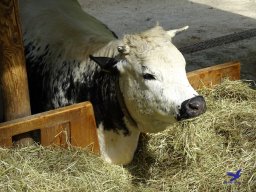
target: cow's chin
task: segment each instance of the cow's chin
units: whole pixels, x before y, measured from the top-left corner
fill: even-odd
[[[178,121],[173,117],[172,119],[169,119],[169,121],[155,120],[155,119],[152,121],[142,122],[138,123],[138,127],[141,132],[146,133],[155,133],[163,131],[173,124],[174,123]]]

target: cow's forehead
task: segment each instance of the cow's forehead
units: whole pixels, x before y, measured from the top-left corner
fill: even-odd
[[[130,65],[127,65],[127,67],[131,66],[136,71],[140,71],[141,73],[142,67],[140,66],[145,66],[151,71],[161,71],[167,69],[173,68],[173,69],[181,67],[183,69],[185,69],[185,60],[183,56],[177,48],[172,44],[170,35],[160,26],[157,26],[153,28],[138,34],[130,35],[125,35],[122,41],[124,48],[127,52],[123,55],[126,60]]]
[[[186,61],[182,54],[173,46],[173,48],[166,49],[170,51],[168,52],[157,52],[157,51],[150,55],[150,54],[141,61],[141,65],[146,67],[151,71],[153,72],[156,71],[163,73],[163,76],[167,72],[174,71],[172,70],[179,72],[176,70],[185,70]]]
[[[130,49],[130,51],[135,53],[140,54],[159,48],[160,48],[171,42],[171,38],[163,28],[159,26],[157,26],[153,28],[138,34],[126,35],[124,36],[123,41],[124,45],[128,46]]]

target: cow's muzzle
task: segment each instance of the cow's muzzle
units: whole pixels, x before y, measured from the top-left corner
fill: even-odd
[[[206,111],[206,103],[203,97],[201,96],[197,96],[190,99],[184,101],[181,105],[180,112],[178,116],[177,115],[177,120],[187,119],[190,118],[198,116]]]

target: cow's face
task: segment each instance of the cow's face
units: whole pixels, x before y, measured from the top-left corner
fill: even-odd
[[[201,114],[205,111],[206,105],[204,100],[191,86],[186,76],[185,65],[185,60],[183,56],[176,47],[171,43],[171,38],[178,32],[186,28],[165,32],[161,27],[157,27],[138,35],[131,35],[125,36],[122,42],[123,43],[118,49],[121,55],[121,59],[116,60],[116,66],[119,72],[119,86],[124,99],[124,103],[130,114],[137,124],[138,128],[143,132],[155,132],[163,130],[172,123],[178,120],[197,116]]]

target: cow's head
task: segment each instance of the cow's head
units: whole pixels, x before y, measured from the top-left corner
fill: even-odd
[[[125,106],[136,123],[141,132],[155,132],[163,130],[172,123],[178,120],[194,117],[204,113],[206,106],[203,96],[198,96],[198,94],[191,86],[186,76],[185,66],[186,64],[184,57],[176,47],[172,43],[172,39],[176,33],[181,32],[189,27],[167,31],[158,26],[147,31],[134,35],[126,35],[120,42],[120,46],[117,47],[119,54],[116,58],[92,58],[106,70],[115,70],[115,74],[119,74],[119,86],[124,99]]]

